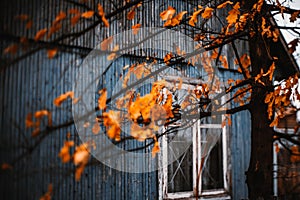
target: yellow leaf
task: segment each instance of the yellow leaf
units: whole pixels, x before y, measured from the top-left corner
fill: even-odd
[[[166,11],[165,9],[164,11],[160,13],[160,16],[163,21],[165,21],[172,18],[176,11],[173,7],[169,6]]]
[[[212,12],[213,14],[214,9],[209,7],[206,7],[204,11],[201,16],[203,17],[201,18],[208,19],[212,17]]]
[[[47,55],[49,59],[52,59],[57,53],[58,49],[56,47],[55,49],[51,49],[47,50]]]
[[[219,9],[225,8],[228,4],[231,4],[232,6],[233,2],[229,1],[227,1],[217,6],[218,10]]]
[[[98,99],[98,105],[99,109],[103,109],[102,110],[106,108],[107,93],[107,91],[105,88],[103,89],[100,91],[99,90],[100,97]]]
[[[81,14],[82,19],[83,18],[89,18],[93,17],[95,12],[93,11],[87,11]]]
[[[37,32],[34,38],[35,41],[37,41],[43,38],[45,35],[47,31],[46,27],[45,29],[42,29]]]

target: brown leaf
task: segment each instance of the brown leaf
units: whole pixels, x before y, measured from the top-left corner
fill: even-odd
[[[109,45],[112,43],[113,39],[112,35],[111,37],[109,37],[102,41],[104,42],[101,42],[100,47],[100,49],[104,51],[107,50],[108,50]]]
[[[300,10],[293,12],[290,17],[290,22],[293,22],[291,23],[295,22],[300,14]]]
[[[93,17],[95,12],[93,11],[87,11],[81,14],[82,19],[83,18],[87,18],[86,19]]]
[[[297,48],[298,44],[300,41],[297,37],[296,39],[293,40],[288,43],[289,50],[288,48],[289,53],[291,53],[291,54],[296,51],[296,46]]]
[[[46,27],[45,29],[42,29],[37,32],[34,38],[35,41],[37,41],[43,38],[45,35],[47,31]]]

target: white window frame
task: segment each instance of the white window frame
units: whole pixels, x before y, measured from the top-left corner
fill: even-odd
[[[197,120],[192,127],[193,131],[193,164],[193,189],[195,190],[197,183],[197,171],[199,171],[199,165],[201,162],[201,154],[201,128],[215,128],[222,129],[221,137],[222,137],[223,176],[224,188],[216,190],[202,191],[202,180],[200,175],[198,187],[199,194],[198,195],[199,199],[231,199],[229,192],[229,184],[230,186],[228,175],[229,170],[228,165],[228,138],[227,129],[225,125],[223,128],[221,124],[200,124],[200,120]],[[195,197],[195,195],[193,191],[184,192],[168,193],[168,168],[167,164],[168,160],[167,144],[167,136],[163,135],[160,140],[161,147],[161,151],[158,156],[159,162],[159,169],[158,173],[159,189],[159,200],[168,199],[178,199],[187,198],[187,199]],[[222,121],[226,118],[222,115]]]

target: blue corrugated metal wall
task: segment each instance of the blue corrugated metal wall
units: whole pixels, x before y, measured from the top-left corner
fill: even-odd
[[[75,69],[82,63],[82,58],[77,54],[60,53],[58,57],[51,60],[47,59],[45,49],[8,67],[3,66],[5,62],[9,62],[8,57],[1,58],[0,86],[1,90],[0,103],[1,107],[0,134],[0,164],[4,162],[13,164],[13,170],[1,171],[0,192],[0,199],[37,199],[46,191],[49,183],[54,183],[53,199],[60,199],[157,199],[157,172],[140,174],[123,173],[107,167],[93,160],[91,165],[86,168],[80,181],[76,182],[73,174],[74,166],[70,164],[61,164],[58,154],[69,131],[73,140],[80,144],[74,125],[72,125],[52,131],[48,131],[45,135],[35,138],[31,138],[31,131],[25,129],[25,118],[28,113],[43,109],[53,110],[53,126],[72,120],[71,105],[70,101],[64,103],[61,108],[55,108],[52,102],[54,98],[63,93],[72,89],[75,78]],[[66,11],[71,7],[69,3],[57,0],[43,1],[32,0],[24,1],[13,0],[1,2],[2,8],[1,17],[1,30],[11,30],[21,36],[25,34],[20,28],[21,23],[12,19],[15,14],[26,13],[33,17],[34,27],[27,32],[32,33],[44,27],[45,23],[50,23],[60,10]],[[245,184],[244,173],[248,165],[250,141],[250,126],[249,115],[246,111],[232,116],[233,122],[231,129],[231,143],[232,151],[231,158],[233,199],[239,199],[248,196]],[[159,13],[170,5],[182,10],[190,10],[197,4],[190,1],[148,1],[137,14],[135,23],[140,23],[144,26],[161,26],[162,22],[159,18]],[[132,27],[131,21],[126,20],[126,13],[124,12],[111,20],[111,29],[96,28],[74,41],[74,45],[81,45],[92,48],[102,38],[122,31],[124,27]],[[116,9],[121,1],[117,1],[113,4],[106,1],[102,1],[107,13]],[[9,44],[7,41],[1,40],[1,50]],[[79,29],[86,25],[80,24]]]

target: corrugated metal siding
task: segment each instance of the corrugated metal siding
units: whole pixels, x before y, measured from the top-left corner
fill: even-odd
[[[123,173],[107,167],[97,162],[86,168],[80,181],[76,182],[73,174],[74,166],[70,164],[61,164],[58,153],[68,132],[72,133],[70,137],[80,144],[74,125],[49,132],[45,138],[31,138],[31,131],[25,129],[25,118],[28,113],[41,109],[48,109],[53,111],[53,125],[72,120],[71,101],[66,102],[58,109],[54,107],[52,102],[54,98],[63,93],[72,89],[75,79],[75,70],[83,60],[78,55],[63,53],[51,60],[47,59],[43,50],[1,71],[0,80],[1,95],[0,100],[1,106],[0,135],[0,164],[4,162],[15,164],[13,170],[8,172],[1,172],[0,191],[0,199],[37,199],[46,191],[48,183],[53,183],[54,188],[53,199],[157,199],[157,176],[156,172],[140,174]],[[178,11],[191,10],[197,5],[191,1],[164,1],[160,0],[147,2],[137,14],[133,22],[125,20],[127,12],[123,12],[111,20],[111,29],[96,28],[78,39],[74,40],[74,45],[81,45],[92,48],[98,40],[122,31],[126,26],[126,29],[136,23],[140,23],[144,26],[162,26],[163,22],[159,18],[159,13],[170,5],[176,7]],[[34,34],[38,30],[44,27],[45,23],[49,24],[60,10],[67,11],[71,6],[65,2],[56,0],[44,1],[31,0],[25,1],[13,0],[2,2],[1,24],[21,36],[25,33],[19,28],[21,23],[12,20],[12,16],[22,13],[26,13],[33,17],[34,25],[33,29],[27,32]],[[246,111],[232,116],[234,122],[231,129],[232,137],[232,181],[233,199],[239,199],[246,196],[246,187],[244,183],[244,172],[248,164],[250,141],[249,137],[250,129],[249,115]],[[105,8],[106,14],[114,10],[124,1],[116,1],[114,5],[104,0],[102,4]],[[33,147],[38,139],[42,140],[41,144],[28,154],[28,147]],[[1,41],[1,50],[9,44],[5,41]],[[109,73],[113,74],[120,68],[112,67]],[[182,25],[184,32],[190,34],[185,25]],[[189,76],[195,76],[192,69]],[[81,24],[78,28],[82,28],[86,24]],[[133,147],[139,145],[132,142]],[[22,159],[15,161],[21,155]],[[106,78],[110,77],[108,73]]]

